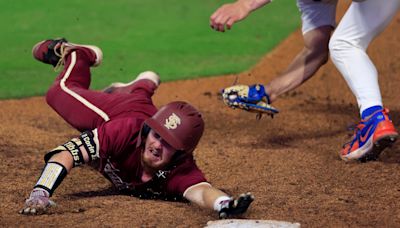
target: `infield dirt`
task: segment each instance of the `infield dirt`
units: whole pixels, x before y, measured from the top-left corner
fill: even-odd
[[[378,161],[363,163],[346,163],[340,160],[337,154],[343,143],[347,141],[352,133],[346,129],[359,121],[357,105],[353,96],[343,79],[330,61],[308,82],[294,91],[287,93],[273,104],[282,111],[272,119],[266,116],[257,122],[256,115],[226,108],[218,97],[218,90],[232,84],[236,77],[242,84],[266,83],[283,70],[302,47],[301,31],[296,31],[250,70],[239,74],[167,83],[162,83],[153,99],[158,107],[173,100],[185,100],[198,107],[205,116],[206,130],[195,155],[198,164],[213,185],[233,195],[251,191],[256,198],[250,209],[242,218],[276,220],[281,220],[301,223],[303,227],[400,227],[400,143],[384,151]],[[53,198],[58,205],[50,214],[36,217],[18,215],[18,211],[23,205],[43,166],[43,156],[46,151],[78,134],[48,107],[43,96],[25,99],[0,101],[0,174],[1,178],[0,195],[1,202],[0,226],[44,227],[48,226],[67,227],[203,227],[207,221],[217,219],[217,214],[188,204],[162,201],[142,200],[132,197],[115,195],[111,188],[111,184],[96,171],[86,167],[74,169],[57,190]],[[400,47],[400,14],[398,14],[385,32],[372,43],[368,52],[377,66],[384,104],[391,110],[390,114],[396,127],[400,127]],[[340,16],[347,7],[347,2],[339,5]]]

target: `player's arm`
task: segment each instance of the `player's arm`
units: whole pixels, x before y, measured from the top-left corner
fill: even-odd
[[[253,11],[271,2],[271,0],[238,0],[233,3],[225,4],[220,7],[211,15],[210,20],[210,27],[217,31],[224,32],[226,27],[227,29],[231,29],[232,25],[237,22],[245,18]]]
[[[329,54],[328,46],[331,34],[333,30],[332,26],[327,25],[319,27],[308,32],[303,35],[304,41],[304,47],[296,56],[284,72],[280,76],[276,77],[265,86],[265,88],[270,97],[270,101],[273,102],[281,95],[298,87],[313,76],[321,66],[325,64],[328,60]]]
[[[38,180],[24,206],[20,213],[32,215],[41,214],[45,212],[47,208],[54,205],[54,201],[49,200],[55,190],[61,183],[72,168],[83,164],[98,158],[98,151],[95,139],[96,129],[93,133],[91,131],[82,133],[79,138],[74,138],[60,146],[54,149],[45,155],[45,161],[46,163]]]
[[[247,210],[251,203],[254,199],[253,195],[249,193],[243,194],[236,198],[232,198],[225,193],[218,189],[213,187],[209,183],[204,182],[197,184],[190,187],[184,192],[183,196],[192,203],[193,203],[201,207],[206,208],[217,211],[220,218],[226,218],[232,215],[242,214]]]

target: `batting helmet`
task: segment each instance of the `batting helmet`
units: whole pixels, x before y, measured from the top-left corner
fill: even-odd
[[[145,121],[145,124],[155,131],[164,140],[176,150],[184,151],[187,153],[192,153],[196,147],[204,131],[204,122],[201,113],[195,108],[186,102],[180,101],[176,101],[168,104],[159,109],[155,115]]]

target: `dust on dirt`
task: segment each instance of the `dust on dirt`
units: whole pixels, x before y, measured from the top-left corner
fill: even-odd
[[[206,124],[205,133],[195,154],[198,164],[213,185],[233,194],[251,191],[257,198],[243,218],[282,220],[301,223],[305,227],[400,227],[400,147],[398,143],[384,152],[378,161],[366,163],[345,163],[338,158],[337,154],[352,132],[347,131],[348,126],[358,121],[358,109],[354,98],[344,81],[330,61],[308,82],[298,89],[283,96],[274,104],[282,111],[272,119],[265,117],[257,122],[256,115],[226,108],[218,98],[218,91],[233,82],[238,75],[239,83],[266,83],[283,70],[302,47],[301,34],[298,30],[250,70],[239,74],[167,83],[162,84],[154,98],[158,106],[174,100],[185,100],[199,108],[204,115]],[[142,200],[132,197],[115,195],[110,188],[110,183],[94,170],[84,167],[74,169],[57,190],[53,198],[58,205],[50,214],[37,217],[22,216],[17,213],[38,177],[43,165],[43,156],[46,151],[60,144],[78,133],[69,126],[48,107],[43,97],[0,101],[0,150],[1,202],[0,226],[75,226],[90,227],[94,226],[167,227],[203,227],[207,221],[217,219],[216,214],[188,204],[162,201]],[[369,52],[379,71],[382,95],[385,105],[391,109],[391,116],[396,126],[400,127],[400,96],[399,89],[400,55],[399,46],[400,14],[398,14],[385,32],[371,44]],[[341,4],[339,8],[343,11],[347,5]]]

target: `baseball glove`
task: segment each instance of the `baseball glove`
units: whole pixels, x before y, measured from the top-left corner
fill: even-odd
[[[225,104],[234,109],[236,108],[251,112],[257,113],[257,119],[261,118],[262,114],[266,114],[272,117],[279,112],[277,109],[270,105],[269,97],[265,90],[264,86],[260,84],[256,84],[251,86],[243,85],[236,85],[226,88],[222,90],[222,98]]]

